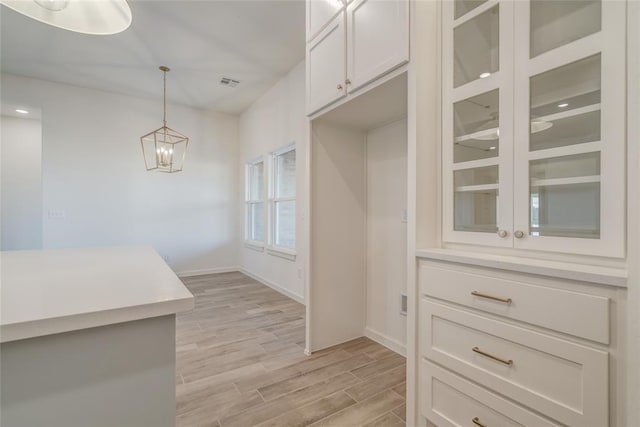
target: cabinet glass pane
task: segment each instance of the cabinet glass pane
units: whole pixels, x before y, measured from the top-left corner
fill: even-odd
[[[454,163],[497,157],[499,152],[499,91],[495,90],[471,98],[460,101],[454,104]]]
[[[600,152],[590,153],[532,161],[530,163],[530,234],[534,236],[552,236],[586,238],[600,238]]]
[[[497,232],[498,212],[498,166],[486,167],[454,171],[454,216],[454,229],[458,231]]]
[[[531,0],[530,7],[530,26],[531,30],[530,45],[530,54],[532,58],[540,54],[600,31],[601,27],[601,11],[602,7],[601,0]]]
[[[530,150],[533,151],[596,141],[600,141],[601,58],[599,54],[532,77],[530,81],[530,117],[531,121],[530,134]]]
[[[460,17],[474,9],[487,1],[488,0],[455,0],[455,7],[454,18],[456,19]]]
[[[487,77],[499,69],[499,5],[466,22],[454,29],[454,88],[469,82],[481,78]]]

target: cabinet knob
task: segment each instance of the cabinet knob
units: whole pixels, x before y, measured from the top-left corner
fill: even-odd
[[[344,87],[340,84],[337,84],[337,88],[338,90],[342,90],[343,88]]]
[[[514,232],[514,236],[519,239],[523,238],[525,234],[524,233],[523,231],[518,230]]]
[[[503,238],[507,237],[509,233],[505,230],[498,230],[497,235],[498,233],[499,237]]]
[[[351,83],[350,79],[347,78],[345,81],[345,84],[350,85]]]

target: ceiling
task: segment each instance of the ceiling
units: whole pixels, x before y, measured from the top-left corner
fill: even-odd
[[[171,69],[167,76],[167,96],[170,101],[199,108],[215,110],[234,114],[243,111],[305,56],[305,11],[304,0],[223,1],[213,0],[188,1],[184,0],[129,0],[133,16],[131,27],[122,33],[110,36],[94,36],[70,32],[35,21],[3,6],[0,10],[0,56],[2,72],[124,94],[162,99],[162,72],[158,70],[158,65],[168,65]],[[241,81],[237,87],[220,86],[222,76]]]

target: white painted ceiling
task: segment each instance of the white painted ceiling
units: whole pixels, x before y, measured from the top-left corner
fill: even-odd
[[[35,21],[3,6],[0,10],[0,63],[2,72],[131,95],[162,99],[162,72],[157,69],[160,64],[172,68],[167,77],[167,96],[170,101],[195,107],[239,114],[305,57],[305,23],[304,0],[223,1],[213,0],[188,1],[184,0],[129,0],[133,16],[132,26],[123,33],[110,36],[93,36],[70,32]],[[241,81],[236,88],[222,86],[218,83],[223,76]]]

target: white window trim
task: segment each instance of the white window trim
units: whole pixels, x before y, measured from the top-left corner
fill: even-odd
[[[273,151],[269,155],[269,173],[268,188],[269,188],[267,205],[268,217],[268,243],[266,248],[268,254],[293,261],[296,259],[297,253],[295,248],[282,247],[275,244],[275,208],[276,202],[287,201],[296,201],[297,197],[297,187],[295,197],[283,197],[275,198],[276,178],[277,171],[276,162],[277,157],[288,152],[296,150],[296,143],[292,142]],[[297,157],[296,159],[296,170],[297,168]],[[297,210],[297,201],[296,203],[296,212]]]
[[[264,207],[268,207],[265,198],[264,172],[266,164],[264,156],[261,155],[250,160],[245,163],[245,196],[244,207],[245,211],[244,232],[245,247],[262,252],[264,251],[265,243],[264,236],[265,232],[263,229],[263,240],[261,241],[253,240],[248,237],[251,235],[251,211],[250,206],[258,203],[262,203]],[[261,197],[260,199],[250,199],[251,193],[250,187],[251,185],[251,179],[250,175],[251,167],[259,163],[263,163],[263,185]],[[263,228],[266,223],[263,217]]]

